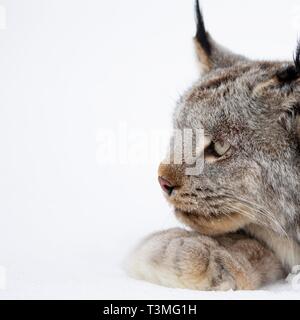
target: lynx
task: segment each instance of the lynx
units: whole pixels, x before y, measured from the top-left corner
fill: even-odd
[[[185,175],[186,163],[162,163],[158,169],[159,182],[167,200],[174,208],[175,216],[187,227],[167,230],[152,234],[140,243],[131,256],[128,270],[134,277],[165,286],[202,290],[255,289],[284,277],[295,265],[300,264],[300,44],[297,49],[293,61],[254,61],[229,51],[215,42],[206,30],[198,1],[195,2],[197,30],[194,41],[202,76],[179,100],[173,118],[174,129],[195,128],[205,128],[205,142],[202,152],[204,167],[199,175]]]

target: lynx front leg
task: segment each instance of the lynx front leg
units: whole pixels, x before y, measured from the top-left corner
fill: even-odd
[[[255,289],[268,282],[273,281],[283,276],[281,265],[272,252],[267,249],[255,240],[237,234],[216,238],[212,238],[196,233],[177,228],[155,233],[144,240],[131,256],[128,265],[128,271],[133,277],[169,287],[187,288],[201,290]]]

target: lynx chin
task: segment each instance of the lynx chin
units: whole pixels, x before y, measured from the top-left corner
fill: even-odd
[[[202,290],[255,289],[284,277],[296,265],[300,265],[300,44],[297,49],[293,61],[255,61],[233,53],[216,43],[206,31],[198,2],[195,3],[197,27],[194,43],[202,77],[188,89],[179,100],[174,113],[173,129],[204,128],[205,142],[202,152],[204,167],[200,175],[185,175],[187,164],[183,159],[182,164],[163,163],[159,166],[158,179],[167,200],[174,208],[175,215],[187,228],[178,228],[157,232],[144,239],[132,253],[127,266],[129,274],[136,278],[167,286]]]

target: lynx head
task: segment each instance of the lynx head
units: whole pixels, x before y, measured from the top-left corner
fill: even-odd
[[[274,230],[279,233],[291,235],[297,237],[300,223],[300,60],[300,47],[299,45],[293,62],[253,61],[229,51],[217,44],[206,31],[204,25],[198,2],[196,2],[197,31],[194,39],[198,60],[201,68],[202,76],[180,99],[174,114],[173,125],[175,129],[194,128],[203,128],[206,140],[202,153],[204,157],[204,167],[199,175],[187,175],[185,170],[188,166],[184,160],[181,164],[161,164],[159,168],[159,181],[169,202],[174,206],[177,217],[188,226],[205,234],[217,234],[234,231],[250,224],[258,224]]]

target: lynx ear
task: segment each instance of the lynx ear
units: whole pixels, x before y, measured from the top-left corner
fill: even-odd
[[[280,119],[280,123],[283,124],[284,128],[291,132],[292,130],[296,133],[299,143],[300,141],[300,41],[298,41],[297,47],[295,52],[293,64],[289,64],[282,69],[277,72],[275,80],[283,92],[282,94],[285,104],[283,104],[285,110],[280,110],[282,113]]]
[[[217,44],[206,31],[198,0],[196,0],[195,7],[196,24],[197,28],[196,33],[194,40],[197,56],[201,66],[202,72],[205,73],[217,68],[223,68],[231,66],[239,61],[244,61],[248,59],[240,55],[234,54],[225,48]]]
[[[277,73],[277,78],[281,84],[288,83],[292,83],[300,78],[300,42],[299,40],[297,46],[296,51],[294,57],[294,64],[292,65],[290,65],[286,68],[282,70]]]

